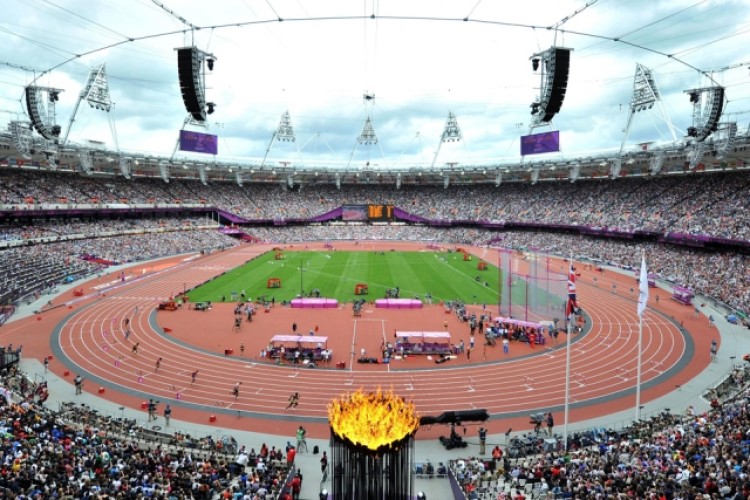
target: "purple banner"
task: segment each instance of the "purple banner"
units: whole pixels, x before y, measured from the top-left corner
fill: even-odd
[[[557,152],[560,150],[559,139],[559,131],[554,131],[537,134],[534,134],[525,136],[521,136],[521,156],[529,155],[553,152]]]
[[[399,208],[394,205],[394,214],[395,218],[412,222],[429,222],[429,220],[425,218],[420,216],[414,215]]]
[[[218,139],[216,135],[205,134],[197,132],[182,130],[180,132],[180,150],[199,153],[213,154],[214,155],[218,154]]]
[[[313,217],[310,221],[315,222],[323,222],[335,219],[341,217],[344,209],[340,207],[335,209],[317,216]]]

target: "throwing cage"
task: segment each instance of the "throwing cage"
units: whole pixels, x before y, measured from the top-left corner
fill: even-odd
[[[565,305],[567,298],[567,275],[565,270],[555,268],[550,257],[532,252],[521,252],[504,248],[498,248],[499,292],[498,313],[502,316],[507,316],[528,321],[533,320],[538,321],[554,317],[563,318],[565,314]]]

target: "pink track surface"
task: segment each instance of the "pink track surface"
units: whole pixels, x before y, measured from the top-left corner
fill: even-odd
[[[384,364],[359,365],[354,362],[364,348],[368,356],[377,356],[384,342],[392,341],[395,331],[443,331],[446,320],[454,343],[469,343],[469,327],[437,305],[416,309],[381,309],[368,304],[360,317],[354,317],[349,303],[334,309],[293,309],[279,305],[243,324],[239,332],[233,329],[233,303],[217,304],[207,313],[188,309],[153,312],[159,302],[272,249],[270,245],[244,245],[236,249],[188,260],[181,258],[132,268],[125,284],[118,284],[114,274],[84,284],[85,298],[73,297],[71,291],[54,301],[66,306],[5,325],[2,333],[3,343],[24,344],[24,356],[41,358],[55,354],[49,368],[72,381],[77,372],[88,378],[84,390],[96,392],[103,387],[102,397],[137,409],[149,397],[172,403],[176,419],[205,423],[215,415],[216,426],[288,435],[303,421],[312,437],[327,437],[326,407],[333,398],[356,389],[387,388],[414,402],[421,415],[436,415],[448,410],[487,409],[493,417],[486,425],[492,433],[529,428],[528,413],[553,409],[560,423],[565,394],[565,336],[540,348],[512,342],[510,354],[504,356],[501,346],[483,347],[480,335],[470,360],[466,356],[438,365],[423,355]],[[636,372],[638,319],[636,313],[637,287],[630,276],[596,273],[598,287],[593,284],[594,271],[579,269],[578,300],[591,319],[591,331],[571,342],[570,420],[583,420],[634,407]],[[692,318],[692,309],[670,301],[665,291],[652,289],[643,331],[641,404],[663,395],[696,376],[709,362],[709,344],[719,334],[702,320]],[[302,334],[317,327],[334,353],[330,366],[311,369],[280,366],[258,356],[273,335],[288,333],[296,321]],[[403,250],[425,250],[424,245],[389,243],[337,244],[335,249],[396,248]],[[285,413],[287,397],[297,390],[301,395],[299,407]],[[445,430],[424,428],[418,434],[418,438],[434,438]],[[125,340],[123,319],[130,318],[131,335]],[[231,388],[237,382],[242,382],[239,399],[231,395]],[[669,316],[685,325],[686,338]],[[462,247],[485,258],[484,249]],[[306,244],[304,248],[324,250],[323,244]],[[621,294],[612,294],[611,283],[617,282]],[[198,370],[196,382],[191,384],[191,373]],[[345,369],[335,369],[336,363],[345,363]],[[138,342],[137,356],[131,349]],[[157,371],[156,360],[163,358]]]

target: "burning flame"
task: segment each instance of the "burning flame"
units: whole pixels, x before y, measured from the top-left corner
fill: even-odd
[[[419,425],[419,419],[415,411],[414,404],[405,400],[391,391],[383,392],[379,387],[376,393],[365,393],[360,389],[353,393],[332,401],[328,407],[329,422],[334,432],[338,435],[346,438],[355,444],[363,446],[374,451],[378,450],[382,447],[394,444],[415,432]]]

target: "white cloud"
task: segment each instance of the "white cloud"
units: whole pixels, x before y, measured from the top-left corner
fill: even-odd
[[[556,43],[573,49],[568,90],[562,109],[552,122],[560,131],[564,156],[619,147],[626,123],[636,61],[652,69],[672,122],[682,132],[691,124],[692,108],[683,90],[711,84],[708,78],[678,61],[712,72],[712,77],[727,88],[727,117],[747,129],[750,100],[747,48],[750,37],[750,10],[743,1],[697,2],[692,6],[676,0],[614,2],[601,0],[584,9],[584,1],[493,2],[489,0],[348,2],[343,0],[267,0],[163,1],[175,14],[198,26],[224,25],[190,32],[184,24],[148,0],[50,1],[9,0],[3,18],[15,20],[0,25],[0,38],[8,64],[53,71],[41,77],[39,84],[64,88],[56,118],[65,131],[89,68],[105,61],[115,110],[112,115],[121,149],[170,155],[186,114],[179,91],[175,48],[192,44],[217,56],[215,68],[207,77],[207,97],[218,105],[209,118],[210,132],[220,136],[220,160],[241,158],[253,162],[262,158],[283,111],[290,110],[297,144],[274,144],[268,160],[359,162],[432,162],[449,109],[455,113],[465,138],[461,144],[443,144],[436,164],[518,158],[519,136],[528,132],[529,106],[538,93],[539,76],[531,70],[530,56]],[[0,105],[9,121],[23,112],[21,95],[36,74],[9,66],[0,66]],[[97,139],[115,145],[107,117],[83,104],[70,131],[71,140]],[[654,111],[636,115],[628,143],[672,139],[664,123]],[[371,117],[380,143],[375,147],[354,147],[368,113]],[[571,15],[558,34],[546,28]],[[362,101],[364,92],[376,95],[374,101]]]

